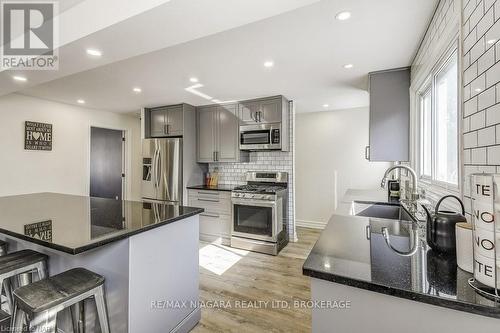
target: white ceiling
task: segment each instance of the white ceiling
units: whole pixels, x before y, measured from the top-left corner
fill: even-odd
[[[196,76],[204,86],[198,90],[220,100],[233,100],[280,94],[295,100],[298,112],[306,112],[367,106],[366,74],[371,71],[409,65],[438,0],[325,0],[318,2],[311,0],[172,0],[172,1],[73,43],[59,53],[63,70],[57,75],[36,72],[36,76],[29,77],[30,87],[14,86],[24,94],[72,104],[79,98],[85,99],[88,107],[123,112],[136,111],[142,107],[186,102],[195,105],[212,103],[186,91],[191,76]],[[97,45],[105,55],[102,59],[88,59],[83,50],[90,45]],[[335,14],[346,9],[352,12],[351,20],[341,22],[334,19]],[[263,62],[271,58],[276,65],[272,68],[264,68]],[[138,95],[131,91],[136,85],[144,91]],[[352,62],[355,68],[347,70],[341,66]]]

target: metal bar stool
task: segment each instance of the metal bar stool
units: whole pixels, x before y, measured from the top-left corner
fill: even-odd
[[[12,291],[10,285],[11,278],[15,278],[21,276],[29,276],[29,279],[25,278],[19,279],[19,286],[25,285],[31,282],[31,278],[32,274],[36,273],[39,280],[41,280],[47,277],[47,264],[48,256],[44,254],[31,250],[23,250],[14,252],[0,257],[0,289],[5,289],[5,293],[11,314],[12,314],[13,305],[12,298]]]
[[[77,304],[88,298],[94,298],[96,305],[98,317],[102,333],[109,333],[109,327],[104,290],[105,278],[84,268],[75,268],[45,279],[17,289],[13,292],[14,298],[14,311],[12,327],[14,332],[22,331],[24,319],[27,317],[30,332],[37,332],[52,333],[56,332],[57,313],[67,308]]]

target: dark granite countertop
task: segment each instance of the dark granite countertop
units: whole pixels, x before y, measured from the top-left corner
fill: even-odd
[[[187,186],[188,189],[207,190],[220,191],[229,191],[229,192],[233,190],[235,186],[234,185],[230,185],[220,184],[216,186],[200,185],[195,185]]]
[[[484,297],[474,291],[468,284],[468,279],[473,275],[458,268],[455,257],[439,255],[427,246],[423,227],[414,222],[391,220],[367,217],[334,215],[329,222],[303,265],[303,274],[312,277],[384,294],[486,316],[500,318],[500,304]],[[420,246],[416,253],[409,257],[399,256],[387,246],[381,231],[383,227],[387,227],[394,247],[402,251],[409,251],[411,243],[410,239],[417,239]]]
[[[169,204],[118,200],[52,193],[37,193],[33,194],[0,197],[0,233],[51,248],[75,255],[104,245],[119,240],[201,213],[204,209]]]

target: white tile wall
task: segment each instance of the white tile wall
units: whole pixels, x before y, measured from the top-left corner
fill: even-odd
[[[464,61],[463,68],[464,101],[463,106],[464,136],[463,134],[464,192],[467,201],[469,196],[468,190],[469,174],[477,172],[500,172],[500,37],[500,0],[463,0],[462,19],[462,26],[463,58],[469,60],[470,64]],[[469,89],[473,89],[484,78],[484,87],[477,97],[464,92]],[[470,213],[470,202],[467,202],[468,211]],[[497,40],[493,43],[487,43],[492,40]]]
[[[295,240],[295,209],[294,186],[295,182],[294,167],[295,137],[294,132],[295,115],[292,111],[289,115],[290,148],[289,152],[273,151],[250,152],[250,161],[245,163],[209,163],[209,172],[218,172],[219,176],[219,184],[238,185],[246,184],[245,177],[246,171],[282,171],[287,172],[289,176],[288,193],[288,211],[289,217],[288,228],[290,240]]]

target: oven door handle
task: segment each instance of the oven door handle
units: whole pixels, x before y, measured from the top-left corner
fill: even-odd
[[[246,199],[240,200],[242,199],[233,199],[232,202],[233,206],[234,204],[238,205],[247,206],[267,207],[273,208],[276,207],[276,202],[263,200],[263,201],[258,200]]]

